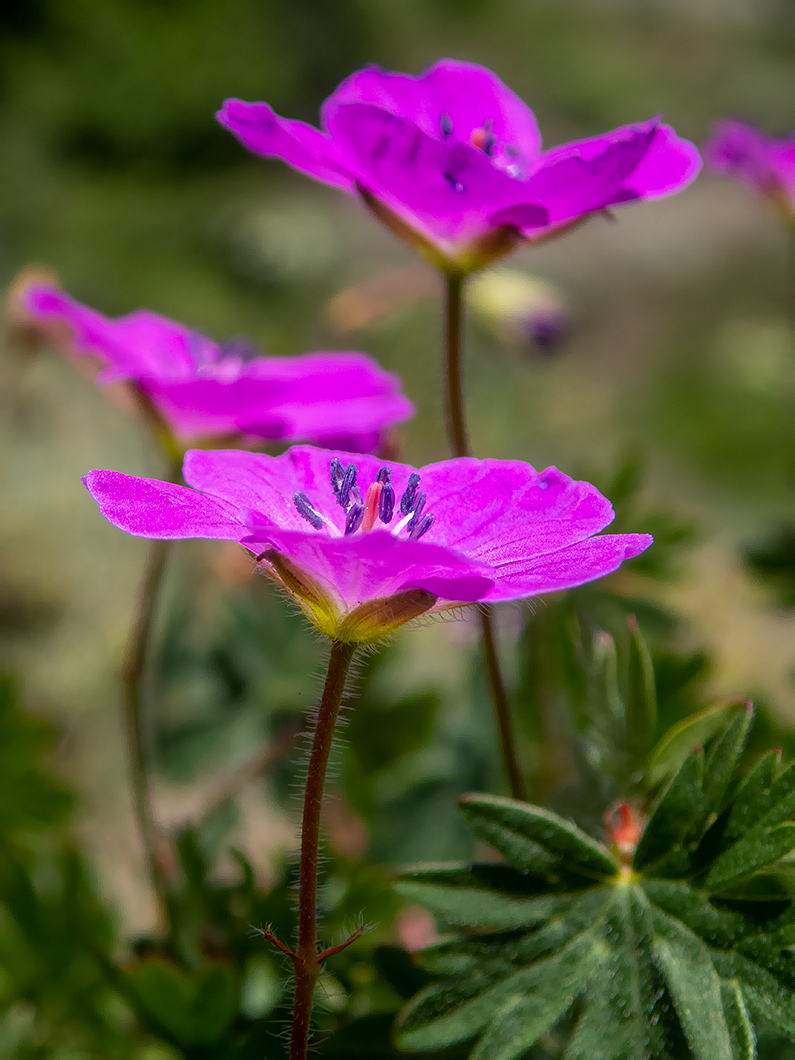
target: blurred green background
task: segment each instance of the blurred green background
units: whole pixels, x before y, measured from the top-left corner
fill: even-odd
[[[736,114],[779,133],[795,127],[795,6],[788,0],[301,0],[289,4],[234,0],[6,0],[0,14],[0,283],[32,263],[52,268],[70,294],[110,315],[145,306],[222,338],[243,334],[274,355],[318,349],[365,349],[402,377],[419,415],[402,433],[405,459],[421,464],[446,456],[440,399],[439,308],[433,297],[407,301],[358,328],[328,308],[338,294],[388,270],[415,268],[415,259],[353,201],[247,152],[212,119],[225,96],[267,100],[281,113],[314,122],[320,102],[346,74],[369,61],[414,73],[444,54],[489,65],[535,109],[548,145],[661,113],[678,131],[701,145],[714,118]],[[520,458],[605,482],[624,459],[639,460],[645,471],[642,505],[697,528],[668,580],[643,585],[643,592],[682,617],[675,643],[711,654],[710,695],[759,696],[787,734],[795,725],[793,611],[746,568],[743,552],[795,518],[795,345],[791,316],[795,298],[792,239],[768,206],[736,183],[706,174],[674,199],[619,209],[614,224],[600,218],[548,247],[518,253],[508,264],[557,285],[571,316],[570,337],[551,355],[503,338],[474,314],[470,322],[466,372],[476,454]],[[79,481],[94,466],[157,476],[161,465],[141,429],[59,356],[11,334],[0,356],[0,666],[18,675],[26,706],[55,723],[54,767],[77,791],[78,829],[100,871],[101,887],[129,927],[145,927],[151,915],[126,794],[115,681],[145,547],[104,523]],[[180,549],[168,586],[157,723],[158,813],[167,822],[188,819],[215,775],[239,762],[264,731],[263,715],[304,706],[314,697],[320,648],[296,620],[281,633],[282,606],[231,550],[191,543]],[[410,697],[438,693],[460,705],[468,685],[469,626],[464,622],[412,630],[401,637],[378,680]],[[251,791],[237,842],[267,875],[271,852],[292,844],[292,824]],[[471,715],[459,705],[445,724],[466,729]],[[258,679],[235,698],[236,679],[254,671]],[[258,662],[258,644],[268,644],[273,665]],[[518,612],[505,618],[506,644]]]

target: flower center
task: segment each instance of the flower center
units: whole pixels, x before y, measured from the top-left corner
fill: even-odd
[[[344,536],[370,531],[379,523],[387,525],[392,522],[396,506],[396,496],[391,481],[391,471],[387,466],[380,467],[375,481],[368,486],[363,500],[357,481],[358,470],[353,462],[344,467],[338,458],[333,458],[330,467],[331,486],[337,502],[345,513]],[[414,540],[421,538],[431,527],[435,518],[432,513],[424,513],[426,494],[419,490],[420,475],[413,471],[398,504],[400,518],[389,529],[395,536],[405,530],[408,537]],[[325,526],[334,536],[339,535],[337,528],[316,509],[302,490],[294,495],[293,501],[298,512],[314,529],[320,530]]]

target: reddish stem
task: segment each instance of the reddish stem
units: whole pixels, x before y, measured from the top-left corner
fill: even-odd
[[[293,958],[295,985],[290,1060],[306,1060],[314,990],[323,963],[317,947],[317,896],[319,845],[322,804],[328,764],[337,719],[348,673],[355,649],[353,644],[333,641],[325,684],[317,715],[307,776],[303,813],[299,873],[298,913],[299,917],[298,943]]]

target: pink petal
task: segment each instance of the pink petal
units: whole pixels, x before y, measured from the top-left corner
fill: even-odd
[[[228,129],[248,150],[266,157],[280,158],[291,167],[317,180],[346,191],[353,191],[353,182],[342,163],[335,146],[327,136],[319,130],[305,123],[279,117],[267,103],[251,103],[232,98],[226,100],[216,116],[221,125]]]
[[[491,215],[499,209],[520,200],[530,206],[533,195],[524,184],[493,164],[486,154],[468,143],[438,139],[425,132],[407,119],[370,104],[345,102],[327,110],[328,129],[337,143],[344,146],[347,167],[356,177],[358,183],[412,227],[439,245],[459,245],[476,239],[492,230]],[[546,213],[542,205],[536,208],[537,224],[546,223]]]
[[[102,513],[113,525],[135,536],[166,539],[203,538],[239,541],[248,532],[234,507],[221,499],[207,496],[176,484],[131,476],[107,470],[93,470],[82,479],[87,488],[97,502]]]
[[[430,136],[442,138],[443,124],[449,122],[451,138],[467,143],[473,131],[489,126],[495,139],[495,151],[498,156],[504,153],[505,146],[509,145],[528,158],[537,154],[541,147],[541,138],[535,117],[531,109],[491,71],[477,64],[447,59],[438,61],[418,76],[389,72],[375,65],[368,66],[347,78],[324,103],[321,113],[324,126],[340,104],[353,102],[368,103],[405,118]]]
[[[464,459],[431,465],[423,470],[420,488],[428,493],[427,511],[434,511],[436,519],[428,537],[459,549],[488,564],[504,562],[512,556],[542,555],[580,541],[604,529],[615,518],[612,507],[593,485],[573,480],[553,467],[540,473],[524,462]]]
[[[393,595],[411,588],[424,588],[448,602],[473,602],[483,599],[493,584],[489,571],[467,557],[444,547],[393,535],[384,529],[334,539],[321,532],[296,532],[271,526],[253,526],[244,543],[255,552],[262,552],[269,546],[288,556],[307,573],[313,574],[334,588],[345,606],[352,608],[365,601]]]
[[[623,562],[643,552],[653,541],[650,535],[641,534],[597,536],[540,557],[517,558],[496,566],[491,570],[496,584],[484,598],[488,602],[507,601],[575,587],[598,579],[617,570]]]

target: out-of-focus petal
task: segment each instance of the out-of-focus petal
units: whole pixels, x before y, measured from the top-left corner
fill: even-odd
[[[339,104],[356,102],[373,104],[394,114],[402,116],[433,137],[443,138],[445,134],[458,141],[468,142],[476,130],[488,129],[493,137],[495,156],[504,156],[506,145],[529,159],[541,150],[541,137],[535,117],[530,108],[491,71],[477,64],[447,59],[437,62],[417,76],[390,72],[373,64],[349,76],[322,105],[321,116],[325,128]]]
[[[328,113],[329,130],[337,141],[345,143],[348,163],[359,184],[429,240],[445,248],[473,241],[491,228],[489,217],[502,206],[521,200],[529,203],[532,196],[520,181],[495,166],[484,152],[467,143],[433,137],[405,118],[370,104],[345,102]],[[536,209],[539,223],[547,221],[543,204]]]
[[[612,133],[556,148],[543,154],[536,170],[527,181],[527,192],[548,209],[550,225],[559,225],[608,206],[618,199],[622,201],[627,181],[636,170],[651,146],[657,133],[658,123],[653,121]],[[509,208],[492,216],[493,223],[512,224],[525,228],[522,217]]]
[[[248,150],[265,157],[279,158],[295,169],[321,182],[351,192],[355,186],[334,143],[321,131],[305,123],[279,117],[268,104],[257,102],[252,103],[232,98],[225,101],[222,108],[216,115],[218,121],[234,135]]]

